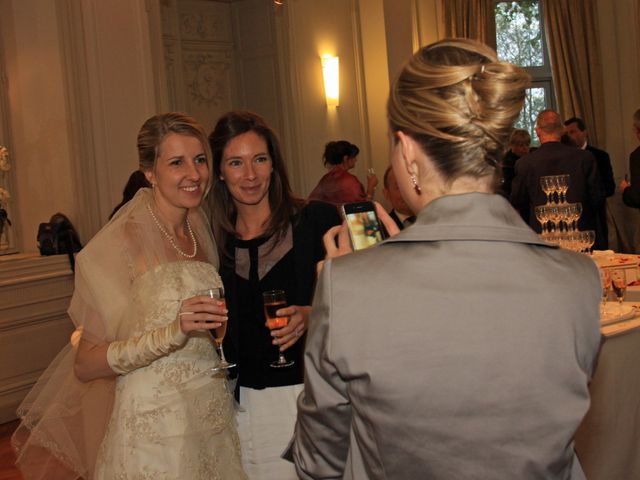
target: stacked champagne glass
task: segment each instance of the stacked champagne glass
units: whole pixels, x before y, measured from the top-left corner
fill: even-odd
[[[546,204],[535,207],[535,214],[542,227],[541,237],[547,242],[557,244],[564,248],[579,252],[589,252],[595,241],[595,230],[579,231],[577,225],[582,213],[582,203],[567,203],[566,194],[569,187],[570,174],[544,176],[540,177],[540,185],[547,198]]]

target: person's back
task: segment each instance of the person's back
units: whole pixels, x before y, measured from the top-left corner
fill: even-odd
[[[535,151],[521,158],[516,165],[516,174],[512,184],[511,201],[515,208],[519,210],[524,218],[535,231],[540,232],[542,227],[535,217],[534,210],[536,206],[546,204],[547,198],[540,185],[540,176],[570,174],[569,187],[566,193],[566,200],[570,203],[582,203],[583,212],[578,224],[580,230],[596,230],[596,210],[601,206],[605,199],[600,180],[595,159],[591,153],[577,148],[565,145],[558,141],[545,142]]]
[[[317,292],[313,310],[329,309],[330,325],[329,341],[320,360],[335,365],[338,376],[348,380],[347,394],[352,408],[351,432],[345,478],[380,478],[487,479],[492,478],[565,479],[572,464],[574,431],[590,405],[587,384],[599,339],[596,311],[600,288],[593,263],[587,257],[543,245],[500,196],[470,193],[436,199],[410,229],[377,248],[332,260],[323,273],[324,290]],[[486,214],[485,205],[508,217],[508,227]],[[318,389],[318,398],[328,393]],[[389,272],[402,272],[401,278]],[[589,341],[576,343],[576,337]]]
[[[298,419],[291,453],[300,478],[389,479],[585,479],[573,449],[573,436],[589,406],[588,384],[599,348],[600,334],[599,306],[601,291],[599,272],[591,259],[546,243],[531,230],[503,197],[494,193],[503,147],[522,107],[530,78],[517,66],[497,60],[496,53],[484,44],[464,39],[445,39],[417,51],[394,82],[387,107],[391,136],[390,159],[403,199],[417,215],[414,225],[400,232],[382,209],[378,211],[392,237],[373,248],[327,260],[319,278],[305,351],[305,388],[298,401]],[[329,256],[349,251],[344,229],[324,238]]]

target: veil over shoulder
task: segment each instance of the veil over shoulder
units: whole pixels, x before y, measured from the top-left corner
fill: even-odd
[[[77,256],[74,292],[68,312],[76,328],[72,340],[57,356],[19,407],[18,414],[22,420],[12,439],[12,444],[17,454],[17,464],[27,479],[44,479],[69,480],[80,478],[88,480],[92,478],[96,459],[113,406],[115,377],[82,383],[74,375],[74,363],[77,344],[81,333],[83,340],[98,344],[129,338],[133,331],[127,311],[131,301],[130,286],[137,277],[161,264],[182,260],[161,236],[148,210],[152,199],[151,190],[144,188],[107,223]],[[218,257],[206,217],[200,209],[192,209],[187,216],[198,241],[198,252],[196,259],[218,267]]]

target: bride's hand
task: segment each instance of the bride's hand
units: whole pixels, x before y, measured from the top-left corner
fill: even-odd
[[[183,300],[179,312],[181,330],[185,333],[192,331],[201,331],[215,329],[219,327],[228,320],[228,311],[223,300],[217,299],[202,294]]]

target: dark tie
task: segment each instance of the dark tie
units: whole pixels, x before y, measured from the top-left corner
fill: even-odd
[[[416,220],[416,216],[413,215],[406,218],[403,222],[404,227],[412,225],[415,221]]]

